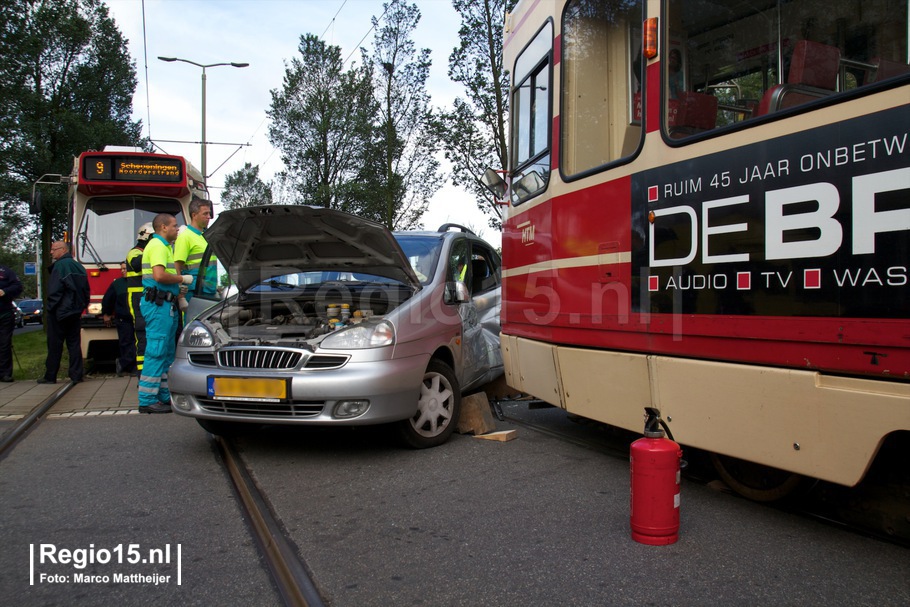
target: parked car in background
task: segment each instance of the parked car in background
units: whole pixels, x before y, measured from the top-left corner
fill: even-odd
[[[462,392],[477,388],[503,374],[500,348],[501,262],[496,250],[465,228],[448,224],[436,232],[391,232],[382,226],[340,211],[307,206],[275,205],[223,211],[205,234],[212,250],[229,273],[239,292],[202,313],[184,327],[168,378],[174,412],[196,418],[202,427],[215,434],[229,435],[257,424],[350,425],[391,424],[406,444],[419,449],[444,443],[457,425]],[[190,305],[199,305],[201,284]]]
[[[28,300],[20,300],[17,304],[22,313],[22,320],[23,324],[28,324],[34,322],[41,324],[43,323],[43,318],[42,314],[43,310],[43,301],[40,299],[30,299]]]

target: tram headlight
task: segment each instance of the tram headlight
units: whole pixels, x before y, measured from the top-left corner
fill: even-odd
[[[203,325],[197,321],[193,321],[183,332],[183,342],[185,346],[192,347],[211,347],[214,343],[214,338],[211,332]]]

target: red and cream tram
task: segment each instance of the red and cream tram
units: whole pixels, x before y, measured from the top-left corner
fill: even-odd
[[[522,0],[505,21],[504,66],[511,74],[511,148],[506,183],[496,183],[508,204],[503,237],[504,272],[502,343],[508,384],[575,414],[640,432],[645,406],[658,408],[679,442],[715,453],[721,473],[738,491],[761,500],[782,496],[802,475],[850,486],[860,482],[885,440],[910,433],[910,19],[907,0],[767,0],[758,2],[687,0]]]

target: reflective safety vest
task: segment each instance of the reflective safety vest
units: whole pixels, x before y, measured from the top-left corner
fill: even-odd
[[[194,277],[194,281],[190,286],[191,291],[195,290],[196,284],[195,278],[199,276],[202,258],[207,247],[207,242],[202,232],[191,225],[187,225],[185,230],[181,231],[174,245],[174,260],[185,264],[184,273]],[[217,259],[213,253],[203,274],[205,284],[203,288],[204,293],[213,294],[217,286]]]
[[[147,288],[156,288],[160,291],[164,291],[177,294],[179,290],[179,284],[159,284],[153,277],[153,267],[159,265],[164,267],[167,273],[177,275],[171,244],[156,233],[149,241],[144,250],[142,260],[142,287]]]

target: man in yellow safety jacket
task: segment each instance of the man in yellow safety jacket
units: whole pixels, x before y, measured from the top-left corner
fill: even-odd
[[[212,218],[213,209],[211,201],[194,197],[189,206],[190,222],[179,233],[174,245],[174,262],[179,274],[192,276],[193,280],[186,295],[187,302],[191,299],[196,289],[198,276],[202,276],[203,282],[202,293],[211,296],[216,293],[217,283],[217,258],[212,254],[205,269],[201,268],[202,258],[208,244],[203,234]]]
[[[144,249],[154,233],[152,222],[147,222],[140,227],[137,234],[137,241],[133,248],[128,252],[126,258],[127,270],[126,277],[129,309],[133,319],[136,347],[136,366],[137,374],[142,370],[146,345],[145,328],[145,322],[142,316],[140,304],[143,292],[142,281],[142,257]]]
[[[144,249],[142,261],[142,282],[144,289],[140,307],[146,323],[146,346],[144,366],[139,378],[138,389],[139,411],[143,413],[171,413],[170,396],[167,380],[168,371],[174,359],[180,308],[186,305],[181,295],[181,286],[191,283],[192,277],[178,275],[173,260],[172,244],[176,239],[178,231],[177,220],[173,215],[163,213],[156,216],[153,222],[155,234]]]

